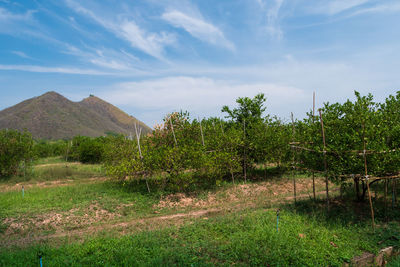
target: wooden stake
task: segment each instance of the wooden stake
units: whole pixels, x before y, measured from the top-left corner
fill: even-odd
[[[172,120],[171,116],[170,118],[170,123],[173,135],[175,144],[177,147],[177,142],[176,137],[174,131]]]
[[[315,173],[313,170],[312,174],[313,188],[313,192],[314,202],[316,201],[315,188]],[[312,113],[313,117],[313,122],[314,124],[315,112],[315,90],[313,93],[313,115]]]
[[[392,182],[392,210],[394,209],[395,197],[395,179],[393,179]]]
[[[372,225],[373,230],[375,230],[374,213],[371,196],[369,183],[368,179],[367,162],[366,151],[365,132],[365,123],[364,121],[362,125],[363,129],[363,156],[364,160],[365,178],[367,186],[369,201],[371,213]]]
[[[244,160],[243,158],[244,164],[243,164],[244,180],[246,184],[247,181],[247,173],[246,166],[247,164],[246,159],[247,161],[246,154],[246,142],[244,142]],[[245,123],[245,118],[243,121],[244,140],[245,141],[246,141],[246,137],[245,128],[246,124]]]
[[[315,185],[315,173],[313,170],[312,174],[313,186],[313,196],[315,202],[316,200]]]
[[[140,138],[142,129],[141,127],[139,131],[138,131],[136,123],[135,124],[135,129],[136,137],[138,145],[138,148],[141,161],[143,158],[141,150],[140,142]],[[145,180],[148,191],[150,194],[150,188],[149,186],[147,177],[145,177]]]
[[[232,180],[232,183],[235,184],[234,176],[232,168],[232,166],[231,162],[229,162],[229,166]],[[223,136],[224,136],[224,132],[221,120],[219,121],[220,123],[222,135]],[[203,144],[204,146],[204,143]],[[225,151],[225,148],[224,149]]]
[[[329,185],[327,169],[326,149],[326,144],[324,128],[323,120],[322,115],[322,110],[320,109],[319,111],[321,127],[322,131],[323,144],[324,148],[323,154],[324,164],[325,177],[326,189],[326,198],[327,208],[329,211]]]
[[[297,203],[296,192],[296,181],[294,173],[295,167],[295,150],[292,146],[293,157],[292,158],[292,176],[293,180],[294,194],[294,199],[295,203]],[[293,113],[291,113],[292,127],[292,140],[294,143],[295,139],[295,127]]]
[[[384,210],[385,218],[387,221],[387,201],[388,185],[388,181],[386,178],[384,181]]]
[[[205,145],[203,133],[201,121],[199,118],[200,127],[202,142],[203,148]]]

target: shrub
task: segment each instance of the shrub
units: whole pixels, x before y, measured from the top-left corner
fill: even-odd
[[[33,142],[30,132],[22,132],[15,130],[0,130],[0,177],[6,177],[11,176],[17,174],[20,167],[25,169],[30,162],[32,158],[33,154],[32,152]]]

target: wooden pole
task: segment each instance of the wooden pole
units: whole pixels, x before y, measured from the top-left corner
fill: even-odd
[[[387,221],[387,201],[388,185],[388,181],[386,178],[384,181],[384,210],[385,218]]]
[[[363,153],[364,163],[365,177],[368,193],[370,208],[371,212],[372,226],[373,230],[375,230],[374,213],[371,196],[369,183],[368,180],[369,176],[368,178],[367,162],[366,151],[365,132],[365,123],[364,121],[362,125],[363,131]]]
[[[395,197],[395,179],[393,179],[392,182],[392,210],[394,209]]]
[[[229,162],[229,166],[232,180],[232,183],[235,184],[234,176],[232,168],[232,166],[231,162]],[[224,136],[224,132],[221,120],[219,121],[220,123],[222,135],[223,136]],[[225,151],[225,148],[224,149]]]
[[[175,135],[172,121],[172,117],[170,117],[170,122],[171,128],[173,135],[175,144],[177,147],[177,140]]]
[[[327,169],[326,149],[326,142],[324,128],[323,120],[322,115],[322,110],[320,109],[319,111],[321,127],[322,131],[323,145],[324,148],[323,153],[324,167],[325,175],[326,193],[326,200],[327,208],[329,211],[329,185]]]
[[[316,201],[316,197],[315,186],[315,173],[313,170],[312,174],[313,186],[313,195],[314,201]]]
[[[243,164],[244,180],[246,184],[247,180],[247,172],[246,167],[247,163],[246,160],[247,162],[246,153],[246,134],[245,129],[246,125],[245,120],[244,118],[243,123],[244,140],[244,153]]]
[[[205,146],[204,137],[202,127],[201,120],[199,119],[200,127],[200,129],[202,141],[203,148]]]
[[[314,203],[316,200],[315,185],[315,173],[313,170],[312,174],[313,190]],[[313,93],[313,122],[314,124],[315,116],[315,90]]]
[[[135,122],[135,129],[136,137],[138,145],[138,148],[141,161],[143,158],[141,150],[140,141],[141,132],[142,128],[141,127],[139,131],[138,132],[137,125]],[[150,188],[149,186],[147,177],[145,177],[145,180],[148,192],[150,193]]]
[[[292,146],[293,157],[292,155],[292,175],[293,181],[294,195],[294,199],[295,203],[297,203],[296,192],[296,181],[294,173],[295,167],[295,150]],[[292,142],[295,142],[295,127],[293,113],[291,113],[292,127]]]

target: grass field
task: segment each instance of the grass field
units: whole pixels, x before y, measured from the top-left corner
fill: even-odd
[[[145,185],[133,183],[124,186],[106,177],[100,166],[64,162],[60,159],[49,159],[35,163],[30,177],[16,177],[0,183],[0,266],[36,266],[38,262],[38,253],[42,253],[44,266],[121,266],[163,266],[167,265],[190,266],[234,265],[283,266],[339,266],[366,251],[376,253],[379,249],[390,245],[399,246],[400,229],[398,213],[391,213],[391,220],[385,223],[381,214],[377,212],[377,231],[373,231],[370,224],[368,206],[335,199],[329,212],[324,208],[324,183],[321,177],[317,179],[317,195],[323,198],[315,202],[311,199],[312,193],[311,180],[303,175],[297,175],[298,203],[293,205],[292,179],[270,177],[265,181],[237,185],[227,184],[215,189],[187,194],[167,194],[160,192],[146,193]],[[276,208],[280,208],[279,232],[277,230]],[[338,190],[331,184],[332,195],[339,195]],[[395,259],[391,266],[397,266]],[[66,174],[67,168],[73,171]]]

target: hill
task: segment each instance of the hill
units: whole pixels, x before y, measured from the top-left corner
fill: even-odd
[[[8,128],[21,130],[26,129],[31,132],[34,138],[41,139],[57,139],[70,138],[77,135],[94,136],[92,137],[105,135],[108,132],[121,133],[125,134],[134,133],[134,126],[136,122],[143,128],[141,132],[146,133],[152,130],[142,122],[131,116],[125,113],[116,107],[95,96],[91,96],[79,102],[74,102],[55,92],[49,92],[37,97],[31,98],[16,105],[0,111],[0,129]]]

